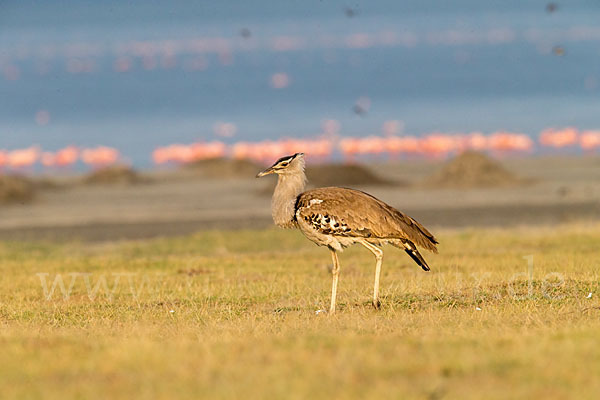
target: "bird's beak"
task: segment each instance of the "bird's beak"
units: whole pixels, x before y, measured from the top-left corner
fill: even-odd
[[[258,178],[271,174],[275,172],[273,168],[271,167],[270,167],[265,170],[261,172],[259,172],[256,176],[256,178]]]

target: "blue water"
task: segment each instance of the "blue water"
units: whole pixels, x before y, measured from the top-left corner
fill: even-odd
[[[451,132],[508,130],[536,136],[542,128],[553,126],[575,126],[582,129],[600,129],[600,3],[594,0],[559,3],[556,12],[546,12],[546,1],[353,1],[349,2],[264,0],[248,2],[218,1],[14,1],[0,1],[0,73],[0,123],[0,150],[37,144],[50,151],[71,144],[86,146],[102,144],[117,147],[136,165],[147,166],[153,148],[176,142],[187,143],[198,140],[251,141],[291,136],[318,136],[324,119],[335,119],[341,122],[341,134],[351,136],[379,134],[385,120],[401,120],[407,133],[420,135],[433,131]],[[141,59],[126,47],[133,42],[146,41],[156,44],[169,39],[181,47],[174,52],[174,67],[144,70]],[[194,39],[219,37],[230,46],[224,60],[218,51],[193,51],[184,45]],[[350,48],[346,43],[353,34],[366,34],[372,39],[388,35],[405,40],[387,44],[379,42],[364,48]],[[218,121],[232,122],[239,128],[234,138],[218,138],[212,128]],[[286,51],[274,51],[273,41],[282,35],[300,40],[300,47]],[[275,72],[289,75],[290,86],[276,90],[268,83]],[[68,73],[68,62],[86,61],[94,64],[91,72]],[[367,114],[357,116],[352,109],[359,97],[368,97],[372,103]],[[116,72],[113,64],[122,56],[132,63],[128,72]],[[34,118],[41,109],[48,112],[51,120],[42,124]],[[200,59],[207,68],[190,71],[189,64]],[[351,7],[355,15],[348,18],[345,7]],[[245,28],[250,35],[246,39],[239,33]]]

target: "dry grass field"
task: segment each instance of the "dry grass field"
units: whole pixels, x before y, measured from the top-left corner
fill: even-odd
[[[338,294],[339,312],[332,316],[315,311],[328,307],[330,283],[328,250],[311,245],[299,232],[274,229],[236,232],[212,231],[176,238],[96,243],[1,242],[0,247],[0,397],[41,399],[222,398],[271,399],[332,398],[579,398],[595,398],[600,391],[600,302],[599,261],[600,225],[595,223],[534,228],[439,230],[440,255],[426,255],[433,271],[425,274],[402,252],[392,248],[386,250],[381,284],[383,308],[378,312],[369,305],[374,266],[372,255],[363,248],[351,248],[341,255],[342,266]]]

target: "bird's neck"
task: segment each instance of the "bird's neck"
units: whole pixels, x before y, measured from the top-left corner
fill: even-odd
[[[297,196],[304,191],[306,183],[306,177],[304,171],[297,172],[299,173],[284,175],[279,175],[277,185],[274,192],[272,200],[272,216],[275,224],[281,227],[289,228],[294,226],[295,206]]]

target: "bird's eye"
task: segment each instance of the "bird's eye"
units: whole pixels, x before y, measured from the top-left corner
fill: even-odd
[[[281,165],[280,166],[284,167],[288,165],[290,163],[288,162],[283,162],[279,164]]]

